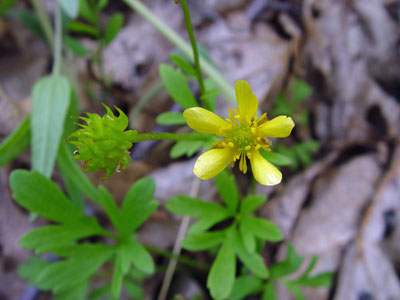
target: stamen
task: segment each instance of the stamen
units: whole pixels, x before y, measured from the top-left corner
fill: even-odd
[[[231,142],[229,142],[228,145],[230,148],[233,148],[234,146],[235,145]]]
[[[250,147],[249,145],[245,147],[246,152],[247,151],[251,150],[251,145]]]

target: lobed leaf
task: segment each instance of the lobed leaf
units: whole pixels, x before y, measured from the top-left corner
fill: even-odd
[[[250,214],[267,201],[267,199],[265,195],[247,195],[243,200],[241,204],[240,210],[240,214],[243,216]]]
[[[196,234],[190,236],[185,238],[182,242],[182,246],[186,249],[192,251],[198,251],[207,250],[215,247],[222,243],[226,238],[226,232],[222,231],[214,231],[210,232],[207,232]]]

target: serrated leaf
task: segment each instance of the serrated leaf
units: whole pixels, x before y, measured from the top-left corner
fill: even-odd
[[[55,300],[85,300],[88,288],[89,283],[87,279],[86,281],[81,282],[64,292],[58,295],[53,298]]]
[[[226,299],[230,294],[235,280],[236,264],[235,254],[232,240],[228,238],[223,244],[219,250],[216,258],[212,266],[207,279],[207,286],[210,290],[213,299],[219,300]]]
[[[77,21],[72,21],[68,23],[68,29],[72,32],[80,34],[85,34],[98,38],[99,34],[97,27]]]
[[[262,300],[277,300],[276,295],[275,287],[273,283],[273,281],[269,281],[271,282],[268,282],[265,288],[262,296]]]
[[[98,0],[96,6],[97,10],[99,10],[99,11],[106,7],[107,6],[109,1],[107,0]]]
[[[184,72],[189,75],[193,76],[197,76],[197,72],[196,72],[195,68],[182,58],[179,56],[175,54],[171,54],[170,57],[170,58],[178,68],[179,68]]]
[[[145,295],[143,290],[139,285],[135,283],[130,280],[126,279],[124,282],[124,287],[128,295],[133,299],[144,299]]]
[[[109,259],[113,252],[112,252],[111,248],[100,245],[91,247],[73,247],[70,249],[74,249],[74,256],[71,256],[67,259],[52,264],[47,267],[38,274],[38,281],[43,288],[43,289],[47,290],[51,289],[55,293],[65,292],[77,284],[87,279],[102,265]],[[86,250],[84,253],[81,249]]]
[[[240,235],[247,251],[250,253],[254,253],[256,248],[256,240],[252,232],[247,230],[246,226],[243,226],[243,222],[240,222],[239,227]]]
[[[70,101],[70,96],[71,90],[69,82],[64,76],[56,76],[52,75],[41,79],[35,83],[32,92],[32,108],[31,121],[32,143],[32,168],[42,173],[47,177],[51,176],[62,135],[63,134],[64,124]]]
[[[255,252],[253,253],[249,253],[246,249],[242,241],[238,232],[235,232],[235,251],[239,258],[247,268],[248,268],[256,275],[261,278],[267,278],[269,275],[268,269],[266,267],[265,263],[263,259],[259,254]]]
[[[131,258],[134,266],[146,274],[151,274],[153,273],[155,268],[153,260],[151,256],[144,246],[138,242],[134,239],[132,239],[129,244],[130,254],[131,252]]]
[[[278,263],[272,266],[270,270],[271,274],[271,278],[282,278],[295,272],[301,265],[303,261],[303,258],[298,255],[291,244],[288,244],[287,253],[287,255],[284,261]]]
[[[268,241],[276,242],[282,240],[282,234],[278,226],[274,223],[264,219],[253,217],[246,217],[241,220],[244,230],[250,232],[255,236],[263,240]]]
[[[324,273],[318,274],[312,277],[308,277],[302,278],[295,280],[296,283],[303,286],[318,287],[328,287],[330,286],[332,282],[332,278],[333,274],[331,272],[328,272]]]
[[[122,263],[121,258],[118,254],[115,263],[111,281],[111,292],[112,296],[118,299],[120,296],[123,281],[124,275],[122,271]]]
[[[211,232],[206,232],[193,235],[190,236],[185,238],[182,242],[182,246],[186,249],[192,251],[196,251],[209,250],[207,249],[213,248],[222,243],[226,238],[226,232],[222,231],[213,231]]]
[[[74,19],[78,16],[79,10],[79,0],[57,0],[59,4],[63,10],[68,16],[69,18]]]
[[[155,181],[151,178],[143,178],[135,182],[126,195],[122,204],[120,217],[121,227],[120,231],[122,236],[127,237],[145,221],[154,211],[157,208],[158,204],[156,201],[152,201],[153,196],[155,188]]]
[[[90,52],[80,41],[76,39],[69,36],[65,36],[64,38],[64,42],[66,46],[72,50],[76,55],[81,57],[89,54]]]
[[[240,214],[243,216],[250,214],[267,201],[267,197],[264,195],[247,195],[243,200],[241,204],[240,210]]]
[[[31,286],[35,285],[37,287],[41,289],[43,289],[43,288],[40,283],[37,279],[37,275],[44,269],[50,265],[50,262],[41,259],[35,256],[30,256],[28,262],[21,264],[18,268],[18,273],[20,277],[24,279],[28,279],[28,284]]]
[[[288,166],[292,164],[292,160],[288,157],[282,154],[276,152],[266,151],[261,152],[261,153],[263,157],[273,164],[279,166]]]
[[[116,37],[120,30],[123,24],[124,18],[122,14],[123,13],[116,13],[110,17],[107,23],[105,30],[104,37],[104,41],[105,45],[106,45],[110,44],[115,37]]]
[[[52,251],[70,244],[79,239],[93,235],[97,234],[101,234],[103,231],[101,227],[97,224],[97,229],[96,226],[92,227],[83,227],[85,226],[70,227],[59,225],[53,225],[41,227],[33,230],[23,236],[20,241],[20,245],[24,248],[34,250],[38,254],[45,252]]]
[[[262,289],[262,280],[256,277],[253,277],[245,275],[237,278],[236,279],[230,295],[228,298],[231,300],[239,300],[243,299],[248,296],[255,294],[261,291]]]
[[[175,159],[185,155],[188,157],[192,156],[201,149],[204,145],[204,141],[199,141],[181,140],[183,141],[178,141],[171,149],[170,154],[171,158]]]
[[[173,69],[172,67],[166,64],[161,64],[159,67],[159,72],[163,82],[171,98],[183,108],[186,109],[192,107],[199,106],[188,85],[186,80],[181,71]]]
[[[182,125],[186,124],[186,121],[183,116],[182,113],[170,112],[164,112],[157,116],[156,120],[158,124],[165,125]]]
[[[16,170],[11,175],[10,180],[10,184],[13,191],[13,197],[15,201],[28,210],[41,216],[47,219],[58,223],[75,225],[80,221],[83,215],[80,211],[60,190],[55,183],[48,179],[37,171],[30,172],[25,170]]]
[[[6,139],[4,139],[0,145],[0,166],[3,166],[11,161],[19,155],[23,151],[26,149],[30,142],[30,118],[28,115]]]
[[[217,204],[204,201],[199,199],[193,198],[183,195],[179,195],[167,201],[166,206],[169,211],[176,214],[181,215],[187,215],[191,216],[195,218],[203,218],[207,219],[216,216],[222,220],[232,215],[227,209]]]
[[[237,210],[239,199],[238,191],[235,180],[234,176],[226,170],[224,170],[215,177],[215,183],[217,187],[219,193],[222,199],[232,214],[235,214]]]

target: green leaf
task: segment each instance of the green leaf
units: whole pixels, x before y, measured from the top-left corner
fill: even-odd
[[[217,204],[204,201],[199,199],[193,198],[183,195],[179,195],[167,201],[166,206],[169,211],[176,214],[181,215],[187,215],[191,216],[195,218],[201,218],[210,219],[215,216],[222,220],[227,218],[232,215],[227,209]]]
[[[211,79],[210,77],[205,79],[204,83],[206,92],[200,96],[202,97],[200,97],[203,102],[205,108],[211,111],[215,110],[216,99],[219,94],[219,89],[218,91],[217,86],[212,78]]]
[[[243,226],[243,222],[240,222],[239,225],[239,229],[241,237],[246,249],[249,253],[254,253],[256,248],[256,240],[252,232],[247,230],[246,226]]]
[[[242,241],[238,232],[235,232],[235,249],[236,253],[245,266],[251,270],[255,275],[261,278],[267,278],[269,275],[268,269],[267,269],[263,259],[262,256],[255,252],[253,253],[249,253],[246,249]]]
[[[273,164],[279,166],[287,166],[292,164],[292,160],[288,157],[282,154],[275,152],[266,151],[262,151],[261,153],[263,157]]]
[[[46,290],[52,289],[54,293],[58,293],[67,291],[77,284],[88,279],[95,272],[109,259],[113,253],[112,248],[100,244],[96,245],[87,245],[71,247],[72,251],[72,255],[66,259],[52,264],[47,267],[38,274],[38,280],[45,291]]]
[[[4,14],[5,16],[10,18],[14,18],[21,21],[25,27],[26,27],[30,30],[36,35],[41,38],[44,42],[48,42],[46,38],[37,16],[32,12],[27,10],[14,8],[8,11]]]
[[[232,214],[236,213],[239,200],[238,191],[235,180],[234,176],[231,174],[226,170],[224,170],[215,177],[215,182],[219,193],[222,199]]]
[[[247,195],[243,200],[241,204],[240,210],[240,214],[243,216],[250,214],[267,201],[267,197],[264,195]]]
[[[196,251],[209,250],[207,249],[213,248],[222,243],[226,238],[226,232],[222,231],[213,231],[211,232],[206,232],[193,235],[190,236],[185,238],[182,242],[182,246],[186,249],[192,251]]]
[[[208,276],[207,282],[207,286],[210,290],[213,299],[220,300],[227,298],[231,292],[235,280],[236,264],[235,253],[232,240],[229,237],[223,244],[219,250],[216,258],[212,266]]]
[[[60,294],[53,298],[55,300],[85,300],[88,289],[89,281],[87,280],[82,282],[81,282],[69,289],[65,292],[61,294]]]
[[[20,0],[2,0],[0,3],[0,15],[4,13],[9,9]]]
[[[96,225],[89,225],[88,227],[80,226],[74,227],[70,227],[58,225],[53,225],[41,227],[33,230],[26,234],[21,238],[20,243],[21,247],[28,249],[33,250],[38,254],[54,250],[56,250],[72,243],[79,239],[93,235],[100,234],[104,233],[102,229],[95,219],[90,220],[94,221],[87,224],[98,224]]]
[[[269,281],[266,286],[264,290],[264,292],[262,296],[262,300],[277,300],[276,295],[275,287],[273,281]]]
[[[68,15],[69,18],[74,19],[78,16],[79,8],[79,0],[58,0],[58,2],[62,8],[64,12]]]
[[[128,295],[133,299],[144,299],[145,297],[143,289],[138,285],[130,280],[126,279],[124,282],[124,287]]]
[[[291,244],[288,244],[287,255],[284,261],[278,263],[272,266],[270,270],[271,274],[271,278],[282,278],[295,272],[301,265],[303,261],[303,258],[298,255]]]
[[[188,157],[191,157],[203,147],[204,143],[203,141],[199,141],[181,140],[183,141],[178,141],[171,149],[170,154],[171,158],[175,159],[185,155]]]
[[[107,0],[98,0],[98,1],[96,5],[97,10],[100,11],[107,6],[109,1]]]
[[[292,95],[293,103],[297,106],[303,101],[307,99],[313,92],[313,88],[304,81],[297,79],[295,79],[294,83],[294,87],[292,93]]]
[[[40,283],[37,279],[37,275],[44,269],[50,265],[50,262],[41,259],[35,256],[30,256],[28,262],[21,264],[18,268],[18,273],[21,278],[26,279],[28,280],[28,284],[31,286],[35,286],[41,289],[43,289],[43,288]]]
[[[65,45],[71,49],[76,55],[81,57],[84,56],[88,55],[90,52],[80,41],[76,39],[69,36],[64,36],[64,41]]]
[[[99,34],[98,28],[94,27],[96,26],[86,24],[78,21],[72,21],[68,23],[68,29],[72,32],[80,34],[85,34],[98,38]]]
[[[121,13],[115,13],[115,14],[111,16],[107,23],[105,30],[104,37],[104,41],[105,45],[106,45],[110,44],[112,40],[116,37],[122,27],[124,19],[123,14]]]
[[[64,224],[74,225],[79,224],[84,216],[77,207],[68,200],[55,183],[45,177],[37,171],[30,172],[25,170],[16,170],[11,174],[10,183],[15,201],[28,210],[41,216],[46,219]]]
[[[28,115],[18,126],[0,145],[0,166],[3,166],[11,161],[19,155],[22,151],[26,149],[30,142],[30,119]]]
[[[144,246],[138,242],[134,239],[132,239],[129,244],[129,247],[131,255],[131,259],[133,263],[134,266],[146,274],[151,274],[153,273],[155,268],[153,260],[151,256]]]
[[[69,82],[64,76],[48,76],[35,83],[32,93],[32,109],[31,120],[32,142],[32,161],[33,169],[39,171],[47,177],[51,176],[63,131],[67,111],[69,106],[71,89]]]
[[[120,296],[123,281],[124,275],[122,271],[122,262],[121,258],[118,254],[117,256],[112,276],[111,283],[111,292],[112,296],[118,299]]]
[[[278,226],[274,223],[264,219],[253,217],[246,217],[241,220],[245,232],[251,232],[255,236],[263,240],[268,241],[277,242],[282,240],[282,234]]]
[[[293,295],[296,300],[306,300],[306,299],[301,291],[299,287],[296,283],[290,282],[284,282],[284,283],[286,287]]]
[[[120,231],[122,236],[128,236],[144,222],[154,211],[157,207],[158,203],[152,200],[155,188],[155,184],[153,178],[142,178],[136,182],[130,189],[126,195],[123,202],[121,209],[120,221],[122,227]]]
[[[310,277],[301,278],[297,280],[295,280],[296,283],[303,286],[318,287],[328,287],[332,284],[332,280],[333,274],[330,272],[324,272],[326,273],[317,274],[316,276]]]
[[[165,112],[157,116],[156,120],[158,124],[165,125],[182,125],[186,124],[186,121],[183,116],[182,113],[169,112]]]
[[[57,158],[57,164],[61,172],[64,181],[70,182],[75,186],[79,188],[79,190],[93,201],[95,202],[99,202],[98,197],[98,193],[93,185],[86,175],[82,171],[76,162],[77,161],[72,160],[73,153],[69,150],[66,144],[62,143],[60,146],[59,152]]]
[[[159,72],[162,80],[169,94],[175,102],[177,102],[182,108],[187,109],[187,108],[199,106],[188,85],[186,80],[181,71],[173,69],[172,67],[166,64],[161,64],[159,67]]]
[[[100,186],[98,190],[98,196],[99,202],[105,211],[107,215],[111,222],[114,226],[119,232],[124,231],[124,228],[122,224],[122,220],[120,218],[120,212],[114,200],[110,194],[104,186]]]
[[[110,292],[111,284],[106,284],[100,287],[95,289],[89,294],[88,299],[95,299],[99,298],[103,296],[105,296]]]
[[[294,112],[290,106],[288,105],[286,97],[282,94],[279,94],[275,100],[275,107],[271,110],[271,114],[275,116],[281,115],[285,115],[290,116],[294,114]]]
[[[80,0],[79,11],[79,15],[81,16],[86,20],[95,25],[97,24],[97,20],[98,18],[96,9],[93,9],[93,7],[89,6],[87,0]]]
[[[255,294],[261,291],[262,289],[262,280],[256,277],[253,277],[245,275],[240,277],[236,278],[233,288],[229,297],[227,297],[231,300],[239,300],[243,299],[248,296]]]
[[[180,69],[187,74],[193,76],[197,76],[197,72],[196,72],[195,68],[182,58],[179,56],[175,54],[171,54],[170,57],[170,58],[175,64]]]

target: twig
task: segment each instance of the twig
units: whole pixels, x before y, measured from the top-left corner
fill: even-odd
[[[170,260],[168,266],[163,282],[158,298],[158,300],[165,300],[170,286],[170,284],[176,268],[177,260],[176,258]],[[185,237],[190,221],[190,217],[185,215],[182,219],[174,246],[173,251],[173,256],[179,256],[182,247],[181,244],[182,239]],[[201,182],[199,178],[195,177],[194,181],[193,181],[191,190],[190,195],[192,197],[197,197],[199,190]]]

